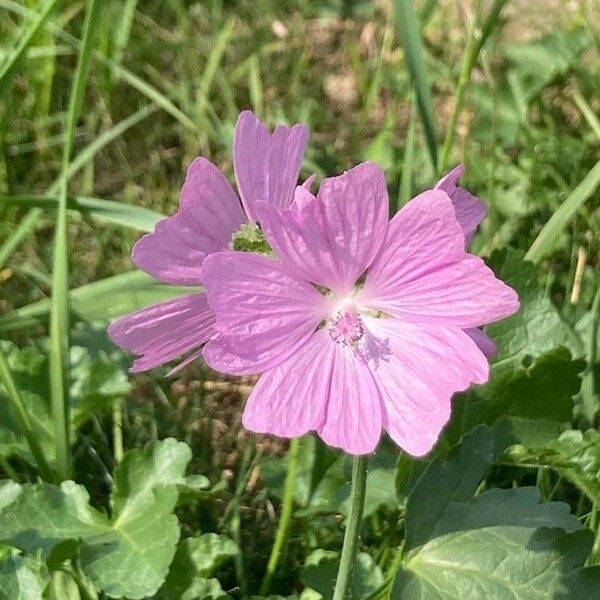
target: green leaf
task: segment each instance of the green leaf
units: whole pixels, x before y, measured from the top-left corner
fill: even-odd
[[[337,552],[318,549],[314,551],[307,557],[301,573],[301,580],[303,584],[319,593],[324,600],[330,600],[332,597],[337,574],[339,567],[339,556]],[[352,580],[349,592],[349,598],[353,600],[359,600],[367,597],[378,589],[382,584],[384,579],[381,570],[369,554],[361,552],[357,555],[354,567]]]
[[[518,313],[500,322],[487,327],[486,331],[494,340],[498,347],[498,355],[494,365],[494,372],[496,376],[500,371],[522,366],[523,359],[527,357],[535,358],[561,345],[569,348],[574,356],[579,357],[583,352],[570,328],[562,320],[556,308],[548,297],[544,288],[540,285],[538,269],[532,264],[523,260],[522,252],[512,249],[504,249],[493,253],[490,257],[488,263],[498,277],[516,290],[520,298],[521,308]]]
[[[492,435],[488,428],[481,426],[464,437],[461,443],[450,451],[446,457],[438,457],[430,464],[417,483],[409,496],[407,504],[405,546],[407,550],[417,547],[429,539],[450,502],[469,500],[474,494],[480,482],[486,474],[494,458],[494,443]]]
[[[71,385],[69,394],[72,402],[72,422],[76,428],[93,416],[110,409],[114,399],[125,397],[131,389],[131,384],[126,374],[115,361],[108,357],[102,357],[92,358],[91,354],[86,349],[79,346],[72,346],[70,356],[70,367]]]
[[[47,558],[55,547],[65,540],[80,540],[79,559],[84,574],[101,590],[110,597],[142,598],[154,594],[163,583],[175,552],[180,533],[177,519],[173,513],[177,500],[177,484],[184,479],[185,468],[191,457],[189,446],[168,438],[144,449],[127,453],[115,474],[115,487],[111,500],[114,515],[109,519],[89,505],[89,496],[85,489],[71,481],[63,482],[60,487],[46,484],[25,484],[17,498],[0,513],[0,538],[6,543],[30,553],[40,550]]]
[[[558,348],[538,358],[530,367],[510,370],[503,369],[492,377],[488,385],[474,387],[462,398],[457,400],[451,425],[445,434],[456,440],[462,432],[469,430],[481,422],[494,427],[498,441],[504,437],[503,448],[516,443],[531,444],[542,443],[555,437],[570,426],[573,416],[574,397],[579,391],[581,384],[581,373],[585,367],[585,360],[572,360],[568,349]]]
[[[541,503],[537,488],[519,488],[505,490],[493,489],[469,501],[449,503],[428,540],[408,554],[396,576],[390,599],[451,600],[470,600],[475,597],[482,598],[530,600],[536,598],[567,598],[571,574],[583,565],[591,548],[592,538],[590,531],[582,530],[579,521],[569,513],[568,505],[561,503]]]
[[[522,445],[514,445],[505,452],[503,459],[509,461],[514,464],[533,467],[542,466],[550,467],[573,483],[594,502],[600,502],[600,432],[592,429],[585,432],[574,430],[564,432],[558,439],[552,440],[541,446],[528,448]]]
[[[40,573],[29,565],[27,560],[20,555],[18,549],[7,547],[0,547],[0,600],[42,600],[43,596],[43,591],[46,583]]]
[[[346,515],[348,511],[351,482],[351,461],[348,456],[344,455],[331,464],[321,479],[317,484],[305,508],[297,511],[297,516],[304,517],[319,514],[333,513]],[[364,509],[362,517],[368,517],[382,506],[397,507],[399,503],[396,491],[396,463],[398,459],[398,449],[391,443],[387,444],[382,443],[375,454],[369,455]]]
[[[300,446],[298,456],[298,463],[294,488],[294,499],[296,504],[301,507],[306,507],[311,496],[313,481],[313,471],[315,467],[317,442],[314,436],[304,436],[299,442]],[[265,488],[277,498],[282,500],[288,461],[287,453],[284,457],[267,456],[260,460],[261,478]]]
[[[390,600],[472,600],[476,598],[492,598],[496,600],[544,600],[550,598],[569,598],[566,575],[582,564],[589,549],[591,539],[586,530],[569,535],[560,529],[542,528],[534,530],[524,527],[501,526],[463,531],[436,538],[423,547],[400,568],[390,595]]]
[[[157,597],[166,600],[170,600],[173,598],[177,598],[180,600],[229,600],[231,597],[223,590],[219,581],[215,578],[207,579],[200,577],[195,577],[190,586],[183,592],[181,596],[174,596],[170,595],[162,597]]]
[[[10,370],[23,401],[31,427],[43,454],[50,464],[54,462],[54,433],[47,399],[48,395],[47,359],[38,349],[31,346],[20,349],[11,342],[0,340],[3,352],[6,356]],[[0,402],[4,408],[0,413],[0,453],[7,458],[17,454],[32,464],[36,463],[13,408],[7,401],[4,390],[0,386]]]
[[[432,533],[431,539],[459,531],[504,525],[535,528],[542,527],[559,527],[570,533],[581,529],[581,524],[577,518],[571,514],[569,505],[562,502],[550,502],[542,503],[538,489],[534,487],[522,487],[511,489],[501,489],[493,488],[466,502],[451,502],[444,512],[442,518]]]
[[[376,452],[368,457],[367,475],[365,497],[363,513],[363,518],[368,517],[384,506],[392,509],[398,508],[400,504],[397,493],[396,485],[397,465],[399,453],[396,445],[386,439],[379,446]],[[347,515],[349,511],[351,501],[350,496],[351,484],[349,480],[341,490],[340,496],[341,502],[340,510],[342,514]]]
[[[156,596],[156,600],[169,600],[173,598],[201,598],[205,597],[199,590],[208,597],[222,597],[214,594],[221,589],[209,582],[217,580],[209,580],[223,564],[235,557],[238,553],[238,549],[234,542],[224,536],[213,533],[207,533],[199,536],[181,540],[164,584]],[[210,595],[204,590],[211,590]]]

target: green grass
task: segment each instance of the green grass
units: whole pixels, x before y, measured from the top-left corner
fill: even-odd
[[[232,536],[244,551],[216,574],[233,597],[263,589],[280,595],[302,590],[300,574],[306,556],[316,548],[340,550],[340,518],[332,513],[302,516],[298,489],[264,458],[283,457],[288,446],[270,438],[249,439],[239,420],[249,382],[224,381],[197,362],[172,379],[164,378],[167,368],[136,377],[127,374],[130,357],[114,348],[103,333],[107,320],[190,290],[161,284],[133,268],[129,254],[136,239],[177,208],[181,184],[190,161],[201,153],[231,175],[231,142],[238,111],[251,108],[270,124],[304,122],[311,127],[311,141],[301,177],[335,175],[368,158],[385,168],[393,212],[459,162],[466,163],[465,185],[488,203],[488,217],[473,241],[473,251],[485,257],[510,247],[537,265],[528,285],[537,285],[558,310],[585,364],[577,400],[584,409],[572,422],[592,425],[598,406],[598,357],[600,237],[600,86],[599,17],[591,1],[572,11],[566,2],[551,2],[543,12],[523,0],[391,2],[386,8],[369,1],[238,0],[231,2],[104,0],[65,3],[0,1],[0,338],[21,347],[24,356],[0,355],[0,393],[7,397],[5,414],[0,410],[0,471],[22,480],[51,479],[73,477],[87,487],[94,505],[108,511],[115,464],[127,461],[127,450],[170,436],[187,441],[194,453],[190,473],[206,475],[220,489],[213,495],[198,491],[199,504],[177,509],[185,537],[208,530]],[[537,485],[546,494],[569,503],[581,521],[600,531],[591,495],[560,473],[502,463],[494,465],[483,486]],[[404,510],[379,509],[363,522],[361,546],[387,574],[398,568]],[[304,445],[290,469],[310,488],[332,464],[332,455],[319,445],[309,470]],[[22,447],[2,434],[9,409],[25,436]],[[410,463],[408,476],[398,465],[396,482],[403,491],[419,473],[420,463]],[[36,440],[37,424],[46,423],[55,436]],[[81,574],[64,575],[71,583]]]

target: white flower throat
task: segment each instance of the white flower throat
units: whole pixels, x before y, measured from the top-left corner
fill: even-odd
[[[355,298],[350,296],[345,298],[337,305],[326,323],[331,339],[335,342],[345,346],[357,347],[365,334],[365,330]]]

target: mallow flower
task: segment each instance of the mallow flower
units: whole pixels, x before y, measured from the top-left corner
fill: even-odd
[[[204,259],[201,273],[209,304],[216,316],[215,333],[202,352],[207,363],[218,371],[236,375],[261,374],[244,408],[243,425],[251,431],[295,438],[313,430],[330,445],[359,456],[374,451],[383,430],[405,451],[417,457],[429,452],[449,418],[452,394],[488,381],[489,361],[467,331],[512,315],[520,307],[516,293],[497,278],[481,259],[466,251],[466,239],[475,227],[456,207],[457,173],[409,202],[388,223],[388,196],[383,171],[374,163],[364,163],[341,175],[324,180],[316,197],[301,187],[291,208],[256,201],[253,212],[275,256],[235,251],[216,252]]]
[[[158,223],[154,231],[140,239],[133,249],[132,260],[139,268],[166,283],[195,287],[202,285],[202,263],[209,254],[229,248],[235,233],[256,222],[256,204],[259,199],[267,205],[284,209],[292,203],[309,134],[308,126],[297,124],[291,127],[279,126],[272,133],[248,110],[240,114],[235,129],[233,145],[233,162],[239,198],[226,178],[214,164],[202,157],[196,158],[190,166],[181,191],[180,207],[176,214]],[[149,370],[187,353],[191,353],[178,369],[198,357],[202,347],[214,334],[214,316],[204,292],[192,293],[139,310],[113,323],[107,333],[116,344],[138,356],[131,369],[132,373]]]

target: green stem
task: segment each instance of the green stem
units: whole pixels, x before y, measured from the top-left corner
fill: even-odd
[[[478,42],[477,32],[483,3],[482,0],[476,0],[474,18],[469,30],[467,42],[456,91],[456,98],[453,112],[450,119],[445,138],[439,163],[439,171],[444,172],[447,167],[453,145],[455,132],[459,117],[463,110],[466,96],[466,91],[471,79],[471,73],[477,59],[478,53],[481,47]]]
[[[116,398],[113,403],[113,456],[116,464],[120,463],[123,457],[124,452],[123,439],[123,407],[121,398]]]
[[[51,407],[55,433],[57,470],[61,479],[69,479],[71,471],[71,464],[69,432],[68,376],[69,328],[70,305],[69,280],[67,214],[68,176],[70,158],[73,150],[75,129],[81,112],[86,83],[89,72],[94,36],[103,3],[99,0],[88,0],[83,30],[82,44],[77,66],[71,89],[66,125],[59,193],[59,199],[55,230],[52,270],[52,294],[50,316],[50,328],[49,362]]]
[[[288,454],[287,473],[284,488],[284,492],[281,513],[274,543],[272,548],[267,567],[266,574],[261,587],[260,594],[264,596],[268,595],[269,589],[273,578],[276,572],[287,538],[290,528],[293,510],[295,487],[300,445],[300,438],[295,438],[291,440]]]
[[[598,525],[598,512],[600,508],[596,502],[593,503],[592,513],[590,521],[590,528],[595,532],[593,546],[587,561],[587,566],[597,565],[600,561],[600,528]]]
[[[45,458],[37,436],[33,429],[23,398],[12,376],[8,361],[0,347],[0,380],[6,389],[7,395],[19,423],[21,432],[26,439],[32,454],[37,464],[41,477],[47,481],[53,481],[54,479],[52,472]]]
[[[587,367],[583,374],[581,386],[582,406],[582,425],[587,428],[595,426],[599,406],[596,385],[594,370],[597,358],[597,339],[600,326],[600,286],[595,295],[592,306],[592,321],[589,334],[587,352],[588,362]]]
[[[367,469],[367,456],[355,456],[353,460],[351,497],[350,510],[348,516],[339,569],[332,600],[346,600],[350,586],[358,545],[359,534],[365,498]]]

